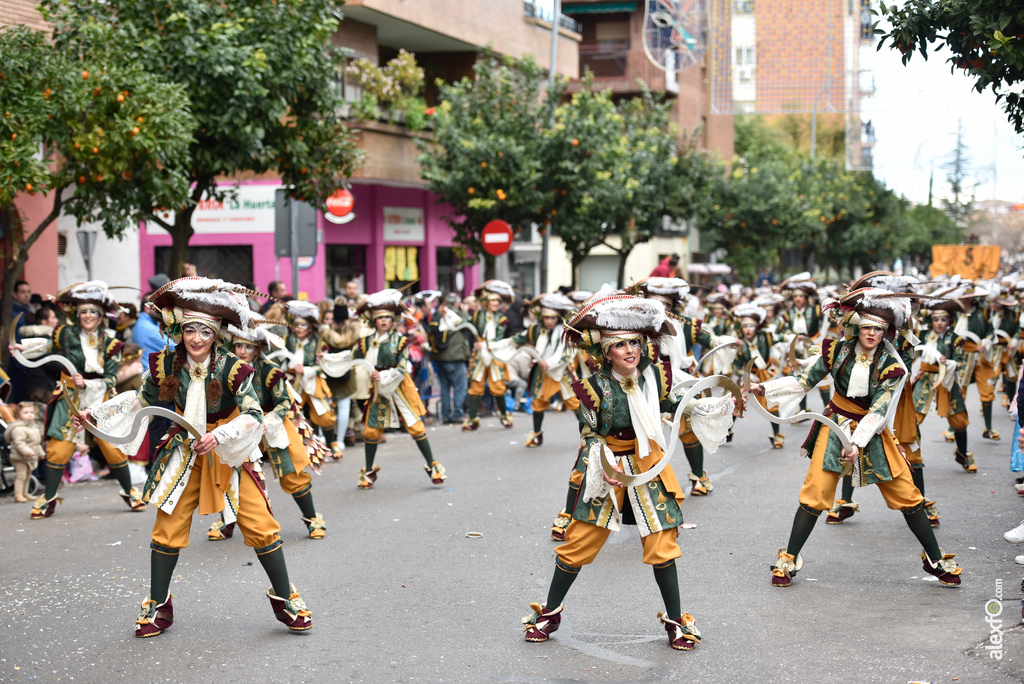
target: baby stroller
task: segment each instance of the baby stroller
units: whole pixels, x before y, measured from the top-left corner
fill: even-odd
[[[10,446],[6,440],[6,431],[8,424],[13,418],[8,405],[0,405],[0,493],[7,494],[13,490],[16,476],[14,468],[10,460]],[[29,495],[34,497],[40,494],[43,488],[39,480],[32,473],[29,484]]]

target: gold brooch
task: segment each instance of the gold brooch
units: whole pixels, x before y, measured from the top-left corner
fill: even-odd
[[[623,379],[622,384],[623,388],[627,390],[632,390],[636,384],[635,379],[631,376]]]

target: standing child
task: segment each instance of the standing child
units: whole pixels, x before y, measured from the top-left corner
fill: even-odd
[[[14,493],[16,502],[25,503],[29,501],[28,492],[32,471],[37,467],[39,460],[46,455],[42,447],[42,436],[35,422],[35,404],[27,401],[18,403],[15,416],[16,420],[9,424],[6,433],[6,438],[11,447],[10,460],[16,471],[16,477]]]

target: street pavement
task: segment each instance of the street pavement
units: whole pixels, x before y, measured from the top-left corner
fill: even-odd
[[[280,520],[291,577],[313,612],[315,628],[296,636],[275,620],[264,593],[269,584],[253,553],[240,537],[212,544],[204,536],[213,517],[195,517],[189,548],[182,551],[174,579],[175,626],[155,639],[132,638],[138,604],[148,595],[149,536],[155,512],[129,513],[110,482],[66,486],[54,518],[30,522],[28,505],[0,498],[0,682],[575,682],[579,681],[1016,682],[1024,680],[1024,637],[1019,630],[1021,568],[1012,559],[1024,549],[1004,543],[1001,535],[1024,518],[1024,503],[1013,490],[1009,465],[1011,421],[1002,408],[995,409],[1000,442],[981,441],[983,426],[975,387],[970,389],[970,439],[980,472],[969,476],[953,460],[953,447],[940,437],[946,424],[933,413],[925,423],[926,490],[943,515],[938,542],[964,566],[962,588],[945,588],[922,571],[919,547],[900,513],[888,510],[875,487],[856,491],[862,511],[840,527],[819,523],[803,551],[805,566],[790,589],[771,588],[769,567],[787,540],[807,462],[798,455],[809,424],[784,428],[786,448],[771,450],[769,424],[754,413],[737,424],[736,439],[705,459],[716,488],[708,498],[690,497],[682,504],[685,520],[696,527],[679,532],[682,609],[693,614],[704,639],[694,652],[673,652],[655,615],[663,608],[651,569],[641,563],[641,545],[634,527],[613,534],[595,563],[583,570],[567,598],[561,629],[545,644],[525,644],[519,620],[546,597],[556,544],[547,535],[552,518],[562,504],[579,440],[574,417],[567,413],[548,415],[542,448],[523,448],[531,418],[518,413],[512,431],[485,417],[480,431],[465,435],[455,426],[429,428],[429,439],[450,477],[444,486],[431,486],[411,438],[392,432],[379,450],[380,480],[372,492],[355,488],[363,448],[360,444],[313,479],[315,501],[329,528],[323,541],[307,540],[297,508],[267,473],[274,511]],[[991,658],[986,607],[1002,592],[1002,661]],[[687,470],[680,448],[673,462],[681,481]],[[821,409],[816,391],[810,395],[811,410]]]

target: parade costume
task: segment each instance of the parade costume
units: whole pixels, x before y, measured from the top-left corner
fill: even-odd
[[[998,349],[999,355],[998,362],[993,358],[993,363],[998,365],[998,371],[1002,378],[1003,406],[1008,408],[1014,393],[1011,388],[1015,385],[1018,368],[1018,350],[1019,344],[1018,335],[1020,331],[1020,312],[1018,308],[1018,301],[1004,292],[1002,296],[993,300],[993,305],[998,308],[993,310],[990,317],[995,335],[994,354]]]
[[[90,314],[97,318],[97,328],[87,333],[81,324],[60,326],[53,330],[51,338],[24,338],[21,342],[25,358],[38,358],[52,351],[69,359],[84,380],[84,388],[78,389],[66,371],[62,373],[60,388],[55,392],[47,410],[45,435],[47,439],[46,450],[47,472],[44,495],[34,502],[30,517],[37,520],[52,516],[57,503],[64,500],[56,495],[65,469],[78,445],[86,442],[84,432],[75,428],[64,395],[64,383],[72,390],[78,404],[84,408],[94,408],[110,397],[116,386],[117,375],[123,343],[108,333],[105,323],[106,316],[119,310],[119,306],[109,293],[107,283],[100,281],[92,281],[67,287],[55,299],[71,320]],[[132,487],[127,457],[106,441],[94,439],[121,488],[119,494],[133,512],[145,510],[141,493]]]
[[[565,543],[556,549],[557,560],[546,603],[531,603],[534,614],[523,619],[526,641],[545,642],[560,624],[564,598],[583,566],[594,561],[610,533],[624,523],[637,525],[643,547],[643,562],[652,566],[667,612],[658,614],[673,648],[690,651],[701,639],[692,616],[681,611],[675,559],[682,556],[676,538],[682,515],[679,506],[685,495],[669,464],[651,480],[639,486],[611,487],[602,474],[602,450],[608,450],[628,475],[639,475],[653,469],[662,457],[666,444],[659,413],[674,413],[682,398],[672,393],[671,367],[666,360],[654,361],[645,353],[656,336],[669,334],[664,310],[654,302],[627,295],[601,291],[566,323],[567,336],[578,346],[584,347],[602,365],[597,373],[572,385],[580,404],[580,447],[572,474],[567,509],[572,511],[572,519],[565,531]],[[734,410],[731,395],[720,399],[697,399],[699,405],[708,407],[709,431],[704,433],[710,449],[723,442]],[[608,355],[611,347],[621,345],[639,361],[634,371],[620,376]]]
[[[299,389],[303,410],[308,421],[323,431],[325,441],[329,446],[335,459],[340,460],[343,455],[343,448],[338,441],[337,426],[337,415],[333,407],[334,399],[326,378],[319,364],[318,356],[328,352],[328,347],[320,332],[319,307],[307,301],[294,300],[287,303],[287,309],[291,330],[286,339],[286,347],[290,357],[286,362],[287,370],[295,376],[295,385]],[[300,337],[295,330],[304,327],[308,332],[305,337]],[[302,373],[295,372],[301,366]]]
[[[995,347],[995,330],[984,300],[991,294],[983,288],[976,287],[958,297],[965,308],[971,311],[957,317],[954,332],[964,339],[963,362],[958,372],[960,376],[959,383],[963,391],[965,400],[970,383],[976,384],[980,397],[985,425],[983,438],[997,441],[1001,438],[992,428],[992,407],[995,397],[995,381],[998,376],[997,364],[1001,357],[1001,350]],[[993,355],[998,351],[998,356]]]
[[[771,353],[774,342],[774,336],[764,328],[767,316],[766,310],[760,306],[748,303],[739,305],[733,309],[732,314],[739,322],[738,326],[741,330],[740,345],[733,363],[732,371],[736,378],[742,377],[744,368],[749,362],[753,361],[751,371],[759,382],[765,382],[774,377],[779,367],[778,362],[772,358]],[[783,448],[785,436],[779,431],[779,425],[773,422],[772,426],[773,436],[769,438],[773,448],[778,449]],[[754,326],[756,331],[752,339],[748,339],[742,331],[745,326]],[[755,399],[773,414],[778,414],[777,409],[769,407],[763,396],[759,396]]]
[[[256,356],[249,364],[254,370],[252,385],[264,414],[265,435],[259,447],[271,464],[274,475],[284,492],[292,496],[301,512],[301,519],[306,524],[310,539],[323,539],[326,534],[326,523],[314,506],[312,491],[312,479],[306,468],[319,472],[322,464],[332,454],[302,415],[300,406],[287,385],[286,372],[266,358],[266,354],[283,348],[285,341],[265,327],[249,330],[229,325],[226,330],[234,343],[250,344],[256,348]],[[234,523],[228,524],[222,519],[213,524],[206,535],[212,542],[232,537]]]
[[[822,423],[816,421],[803,445],[811,460],[787,547],[779,550],[778,559],[772,569],[772,586],[789,587],[793,577],[802,567],[802,559],[799,554],[819,515],[831,506],[841,476],[851,468],[855,486],[877,485],[889,509],[902,511],[908,526],[923,546],[923,569],[947,585],[959,585],[961,571],[951,555],[941,552],[924,507],[924,500],[913,481],[908,463],[899,450],[890,426],[908,371],[885,346],[885,338],[891,339],[897,329],[904,329],[911,314],[910,300],[888,290],[861,288],[841,297],[834,304],[843,314],[846,331],[845,340],[824,340],[821,354],[797,377],[778,378],[762,385],[761,391],[785,416],[793,412],[801,397],[826,375],[833,377],[835,391],[825,414],[847,433],[857,453],[852,464],[844,460],[843,442]],[[881,339],[872,350],[862,346],[859,336],[863,327],[877,330]]]
[[[788,294],[792,305],[783,315],[784,325],[783,341],[788,345],[794,338],[797,338],[794,348],[796,359],[807,360],[816,351],[811,344],[817,338],[821,331],[822,313],[820,304],[811,302],[811,298],[817,294],[817,287],[807,272],[788,278],[780,284],[779,289]],[[819,392],[824,406],[827,406],[830,399],[831,386],[819,387]],[[798,308],[794,298],[801,294],[805,299],[803,308]],[[801,411],[807,409],[806,396],[800,406]],[[799,373],[799,368],[791,368],[787,374]]]
[[[918,423],[922,423],[929,411],[934,397],[939,416],[946,419],[956,442],[955,460],[967,473],[976,473],[977,469],[972,452],[968,451],[967,429],[969,421],[962,388],[959,382],[960,373],[957,372],[964,362],[963,352],[964,340],[948,325],[941,335],[930,329],[924,339],[920,351],[920,368],[919,377],[913,384],[913,394]],[[946,300],[925,300],[922,305],[931,309],[925,323],[931,328],[932,319],[944,317],[948,320],[953,313],[963,312],[963,304],[954,298]]]
[[[669,361],[675,384],[694,377],[687,371],[692,370],[696,362],[690,351],[697,345],[702,346],[706,355],[721,345],[739,341],[734,338],[724,335],[717,337],[702,328],[702,321],[688,317],[671,315],[672,310],[683,302],[689,293],[689,286],[686,281],[676,278],[648,278],[635,286],[646,298],[661,302],[669,314],[666,323],[672,332],[657,339],[660,357]],[[704,467],[704,449],[689,425],[689,420],[685,419],[680,423],[678,436],[683,445],[685,454],[690,466],[689,478],[692,495],[703,496],[713,491],[713,486]],[[726,348],[714,353],[717,358],[709,362],[728,368],[736,354],[735,348]]]
[[[467,416],[462,425],[462,431],[475,431],[481,426],[478,414],[485,387],[493,398],[502,425],[507,429],[513,428],[513,419],[507,410],[505,402],[506,384],[510,378],[507,364],[495,358],[490,351],[491,345],[506,338],[509,320],[500,310],[490,311],[490,302],[497,302],[501,305],[510,305],[514,299],[514,291],[509,284],[499,280],[488,280],[473,292],[482,308],[474,312],[469,321],[474,329],[477,343],[472,351],[468,369],[469,387],[467,393]],[[440,332],[444,333],[457,327],[452,317],[447,321],[442,320]],[[453,318],[458,315],[453,312],[449,312]]]
[[[352,356],[357,359],[364,359],[380,373],[380,379],[375,383],[373,395],[366,405],[363,435],[365,450],[365,467],[360,470],[358,486],[363,489],[373,489],[380,469],[374,462],[378,444],[382,442],[384,429],[403,427],[414,440],[426,463],[424,467],[433,484],[442,484],[446,477],[445,470],[439,461],[433,458],[422,417],[427,414],[411,376],[408,356],[409,338],[394,329],[394,322],[406,309],[398,290],[387,289],[368,296],[357,308],[358,313],[369,316],[374,324],[381,318],[389,318],[393,322],[387,332],[381,333],[376,331],[358,342]]]
[[[575,412],[579,407],[579,401],[572,389],[573,377],[571,367],[575,352],[563,337],[562,318],[575,309],[575,304],[564,295],[554,293],[538,296],[529,303],[538,310],[538,322],[512,337],[491,346],[494,353],[502,358],[508,358],[517,349],[525,345],[531,345],[536,353],[532,354],[534,362],[529,377],[529,392],[533,398],[531,404],[533,412],[533,431],[527,435],[525,445],[531,449],[543,444],[543,424],[544,414],[556,396],[562,399],[566,408]],[[543,323],[544,318],[555,319],[555,325],[549,329]],[[541,366],[541,359],[546,364],[546,368]]]
[[[294,632],[312,629],[311,615],[289,579],[277,522],[272,514],[261,467],[259,445],[263,435],[263,413],[254,385],[254,369],[215,343],[214,336],[228,322],[241,329],[253,328],[258,322],[247,305],[246,295],[266,296],[223,281],[200,277],[188,277],[169,282],[149,298],[160,311],[169,336],[178,343],[175,348],[150,354],[148,375],[141,391],[119,395],[92,411],[98,428],[106,433],[127,435],[137,413],[159,401],[173,401],[175,412],[192,427],[216,439],[214,450],[200,456],[195,435],[174,421],[157,449],[142,499],[158,508],[151,541],[151,592],[135,625],[135,637],[154,637],[172,625],[173,609],[169,586],[180,550],[188,546],[193,514],[223,513],[226,524],[237,522],[247,545],[254,549],[273,586],[266,593],[276,618]],[[142,427],[130,442],[118,447],[126,454],[135,453],[146,435],[147,415]],[[193,359],[187,350],[199,340],[212,343],[204,359]]]

